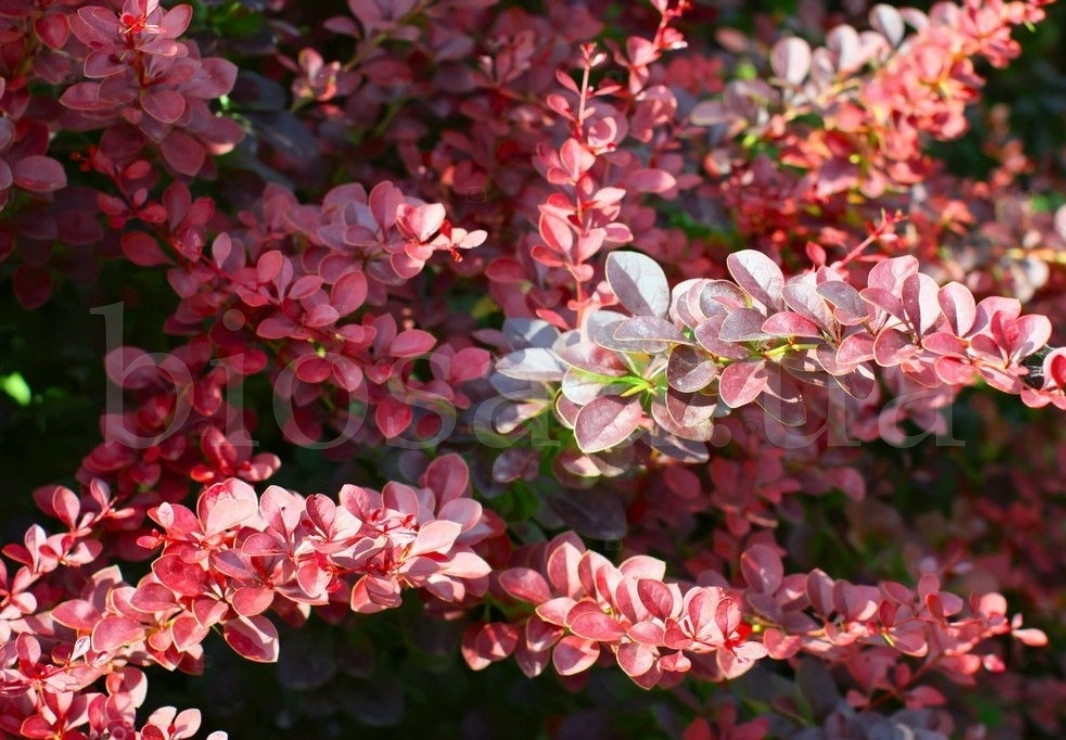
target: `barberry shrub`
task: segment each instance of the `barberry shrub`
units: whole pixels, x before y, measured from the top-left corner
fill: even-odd
[[[0,280],[10,287],[0,308],[0,428],[5,543],[0,560],[0,737],[76,740],[312,736],[614,738],[1060,737],[1065,730],[1066,532],[1066,335],[1055,319],[1066,311],[1066,70],[1050,56],[1065,26],[1045,0],[949,0],[922,9],[869,3],[552,0],[352,0],[326,3],[123,0],[3,0],[0,4]]]

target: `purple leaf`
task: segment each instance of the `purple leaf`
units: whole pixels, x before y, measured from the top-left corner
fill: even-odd
[[[30,155],[18,160],[11,168],[13,180],[16,186],[29,191],[45,193],[54,191],[65,187],[67,183],[66,173],[60,163],[54,159],[41,155]]]
[[[782,583],[784,576],[783,566],[781,558],[773,548],[763,544],[756,544],[744,552],[740,560],[741,572],[749,586],[761,593],[773,594]]]
[[[635,316],[653,316],[662,318],[666,316],[670,303],[670,290],[665,274],[660,266],[648,256],[635,252],[613,252],[607,257],[606,276],[612,290],[622,304]]]
[[[764,341],[773,337],[762,330],[762,326],[767,320],[765,314],[755,309],[749,308],[738,308],[726,316],[719,331],[718,338],[725,342],[733,342]]]
[[[671,388],[666,392],[666,403],[667,411],[675,422],[682,428],[689,428],[696,427],[710,420],[714,416],[717,406],[715,397],[698,393],[684,393]]]
[[[695,392],[701,390],[711,383],[717,374],[717,366],[711,360],[694,348],[684,345],[675,346],[670,354],[667,369],[667,379],[670,387],[682,392]]]
[[[767,384],[765,390],[757,399],[757,403],[766,413],[786,426],[800,426],[806,421],[806,411],[801,393],[796,383],[776,366],[766,367],[767,377]]]
[[[822,330],[831,331],[835,326],[832,312],[823,297],[818,293],[816,279],[813,273],[806,273],[788,280],[782,291],[786,305],[818,326]]]
[[[178,130],[171,130],[167,136],[160,144],[160,151],[167,164],[180,174],[194,176],[200,172],[206,160],[206,153],[203,145],[198,141],[188,134]]]
[[[819,285],[817,289],[818,294],[835,306],[834,315],[837,321],[846,326],[856,325],[868,319],[868,312],[859,292],[852,286],[842,281],[829,281]]]
[[[733,359],[746,359],[750,354],[745,348],[729,342],[724,341],[719,338],[720,331],[726,317],[722,314],[708,319],[697,326],[694,331],[695,337],[702,347],[713,355]]]
[[[554,352],[546,348],[532,347],[508,354],[497,360],[496,371],[507,377],[524,380],[547,382],[560,382],[567,367]]]
[[[735,282],[753,298],[767,308],[776,310],[781,308],[781,296],[784,285],[784,277],[778,265],[765,255],[755,250],[744,250],[730,254],[727,258],[727,267]]]
[[[626,399],[615,396],[603,396],[595,399],[578,412],[575,422],[575,435],[579,448],[586,453],[598,452],[617,446],[626,440],[637,428],[644,414],[639,400],[636,396]]]
[[[934,325],[940,316],[940,309],[938,301],[939,288],[935,281],[929,276],[921,272],[907,277],[903,282],[902,289],[902,296],[904,308],[911,326],[919,335],[923,334]]]
[[[638,316],[616,323],[614,331],[614,339],[623,342],[633,342],[633,348],[647,353],[654,354],[665,352],[670,343],[676,343],[685,341],[683,334],[673,323],[665,319],[649,316]]]

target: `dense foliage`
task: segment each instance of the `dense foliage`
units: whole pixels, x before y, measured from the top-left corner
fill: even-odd
[[[162,7],[157,0],[0,0],[0,281],[0,432],[4,542],[0,564],[0,737],[78,740],[250,737],[390,737],[417,732],[464,738],[1060,738],[1066,727],[1066,345],[1066,76],[1050,58],[1066,27],[1047,0],[954,0],[919,9],[867,3],[511,0],[202,0]]]

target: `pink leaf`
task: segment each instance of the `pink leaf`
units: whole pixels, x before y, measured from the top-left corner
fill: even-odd
[[[362,305],[368,294],[368,284],[366,276],[362,271],[356,270],[346,274],[335,282],[331,291],[330,301],[340,317],[349,315]]]
[[[79,599],[72,599],[61,603],[52,610],[52,619],[65,626],[80,631],[91,631],[99,619],[100,615],[97,609],[89,602]]]
[[[505,570],[499,575],[500,585],[506,593],[518,600],[537,605],[548,601],[551,597],[549,586],[541,574],[529,568],[518,567]]]
[[[811,66],[811,49],[807,42],[800,38],[792,36],[779,40],[773,47],[770,54],[771,66],[775,75],[793,85],[800,85],[806,78]]]
[[[258,662],[276,662],[279,654],[279,644],[277,630],[269,620],[260,615],[251,617],[241,617],[226,622],[223,628],[224,639],[238,654],[247,659]]]
[[[120,616],[107,616],[95,625],[92,635],[92,642],[93,650],[100,652],[106,652],[144,640],[146,634],[145,629],[142,625]]]
[[[583,611],[568,622],[567,626],[573,634],[591,640],[605,642],[616,641],[626,634],[616,620],[599,611]]]
[[[642,168],[636,170],[629,174],[625,181],[629,188],[638,192],[653,193],[663,193],[675,187],[677,183],[673,175],[661,169]]]
[[[410,557],[433,552],[445,553],[450,550],[461,531],[460,525],[450,521],[437,520],[429,522],[421,527],[408,553]]]
[[[555,647],[552,657],[553,666],[560,675],[566,676],[578,674],[590,668],[599,657],[600,649],[597,643],[572,635],[567,635]]]
[[[259,614],[269,608],[274,598],[274,591],[268,588],[250,587],[243,587],[237,589],[231,597],[230,602],[237,613],[242,616],[247,617]]]
[[[186,110],[186,102],[184,96],[177,91],[154,88],[150,87],[141,97],[141,106],[146,113],[164,124],[174,124]]]
[[[136,589],[130,599],[130,605],[139,612],[149,613],[164,612],[177,607],[172,591],[159,583],[144,583]]]

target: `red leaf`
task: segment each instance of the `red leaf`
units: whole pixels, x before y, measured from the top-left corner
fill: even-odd
[[[669,588],[661,581],[645,578],[640,578],[637,584],[637,591],[639,599],[652,616],[660,619],[664,619],[672,615],[675,604],[675,599]]]
[[[171,263],[170,259],[163,251],[156,239],[144,232],[129,232],[123,235],[120,242],[123,252],[129,261],[140,267],[151,267]]]
[[[672,174],[660,169],[641,168],[634,171],[626,178],[625,183],[631,189],[639,192],[652,193],[663,193],[676,186],[676,180]]]
[[[16,268],[12,275],[13,289],[20,304],[27,310],[33,310],[43,305],[51,297],[53,286],[50,272],[45,268],[23,263]]]
[[[636,643],[629,643],[619,646],[616,656],[618,664],[626,674],[632,677],[642,676],[652,670],[655,665],[656,657],[655,651],[650,647]]]
[[[157,580],[173,592],[179,596],[193,597],[202,595],[206,589],[206,574],[199,564],[185,562],[177,555],[166,555],[156,560],[152,565],[152,570]]]
[[[388,346],[387,353],[393,357],[415,357],[430,351],[436,343],[436,338],[428,332],[416,329],[411,329],[402,332],[396,336]]]

